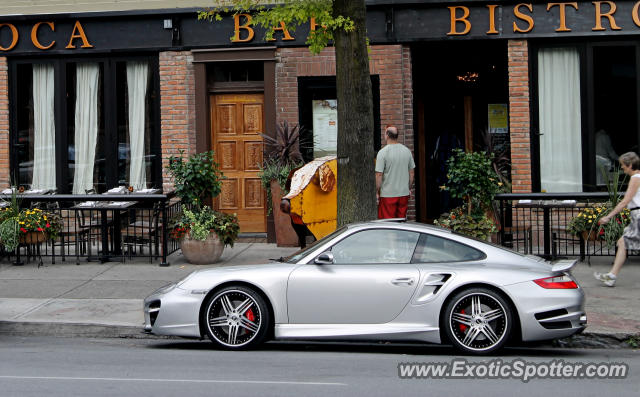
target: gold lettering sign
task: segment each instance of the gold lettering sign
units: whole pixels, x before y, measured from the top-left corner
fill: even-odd
[[[486,5],[489,9],[489,30],[485,33],[488,34],[496,34],[500,33],[496,30],[495,23],[495,9],[499,6],[495,5]]]
[[[52,30],[50,31],[55,31],[55,27],[53,22],[37,22],[33,27],[31,31],[31,40],[34,46],[42,50],[46,50],[51,48],[55,44],[55,40],[51,41],[51,43],[47,46],[42,45],[39,41],[37,35],[39,27],[44,23],[45,24]]]
[[[285,26],[284,22],[282,20],[279,27],[274,27],[273,30],[274,35],[276,31],[282,31],[284,36],[282,40],[285,41],[296,40],[289,33]],[[274,41],[277,39],[273,38],[268,40],[269,41]]]
[[[595,22],[596,26],[591,31],[602,31],[606,30],[602,25],[602,18],[605,17],[607,18],[611,27],[611,30],[621,30],[621,28],[617,25],[613,15],[616,11],[617,8],[614,2],[608,1],[594,1],[593,3],[595,6]],[[603,13],[601,9],[601,3],[605,3],[609,5],[609,10],[607,13]]]
[[[640,19],[638,13],[640,6],[640,1],[634,5],[632,12],[632,18],[636,26],[640,27]]]
[[[453,6],[449,7],[450,12],[450,21],[451,31],[446,35],[464,35],[468,34],[471,28],[471,24],[468,20],[470,13],[469,8],[464,6]],[[462,32],[458,32],[456,28],[458,22],[462,22],[465,26],[465,28]],[[458,8],[459,9],[463,10],[463,14],[460,18],[456,16]]]
[[[248,42],[252,40],[254,36],[254,30],[249,26],[252,19],[251,15],[247,14],[235,14],[234,17],[234,31],[235,33],[233,37],[232,42]],[[240,30],[243,29],[247,31],[247,37],[243,39],[240,38],[241,35]],[[245,17],[246,21],[244,25],[240,25],[240,17]]]
[[[566,26],[566,10],[565,8],[568,4],[578,10],[578,4],[575,2],[572,3],[548,3],[547,7],[547,11],[556,6],[560,7],[559,8],[560,15],[560,22],[559,27],[554,31],[559,32],[568,32],[572,30]]]
[[[521,12],[520,7],[524,6],[529,9],[530,12],[533,12],[533,8],[531,4],[526,4],[522,3],[515,6],[514,9],[514,13],[515,17],[519,19],[528,23],[528,26],[525,30],[519,27],[516,22],[513,22],[513,32],[527,33],[531,31],[534,27],[534,21],[532,17]]]
[[[76,21],[67,46],[64,48],[69,49],[74,49],[76,48],[73,42],[76,39],[81,39],[83,44],[82,43],[81,48],[94,48],[89,42],[82,26],[79,21]]]
[[[7,47],[2,47],[0,44],[0,51],[9,51],[15,47],[18,42],[19,36],[18,30],[16,28],[13,24],[7,23],[0,23],[0,30],[5,26],[9,28],[11,32],[12,36],[12,40],[11,44]]]
[[[315,31],[318,26],[319,26],[317,22],[315,17],[311,17],[313,18],[310,18],[310,29],[311,31]],[[322,25],[322,28],[326,29],[326,25]]]

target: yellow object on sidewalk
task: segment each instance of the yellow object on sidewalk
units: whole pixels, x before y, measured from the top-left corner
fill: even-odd
[[[291,213],[299,216],[317,240],[336,230],[337,220],[337,156],[327,156],[313,160],[295,172],[291,181],[290,193],[284,197],[290,200],[291,206]]]

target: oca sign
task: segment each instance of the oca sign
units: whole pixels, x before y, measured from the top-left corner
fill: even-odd
[[[46,50],[51,49],[56,43],[55,39],[42,43],[39,38],[39,31],[47,29],[55,33],[55,26],[54,22],[36,22],[31,29],[30,39],[33,46],[41,50]],[[80,22],[76,20],[65,49],[76,49],[76,43],[80,44],[80,48],[90,48],[94,47],[90,43]],[[7,29],[9,32],[9,38],[8,42],[0,41],[0,51],[4,52],[11,51],[18,43],[20,36],[18,29],[12,23],[0,23],[0,35]]]

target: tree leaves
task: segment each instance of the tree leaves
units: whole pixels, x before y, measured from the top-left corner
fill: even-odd
[[[310,30],[305,42],[309,47],[310,52],[317,54],[333,40],[333,32],[339,29],[350,32],[356,28],[352,19],[346,16],[333,16],[333,0],[284,0],[269,8],[265,7],[266,2],[258,0],[229,0],[223,5],[216,6],[198,12],[198,20],[221,21],[225,14],[236,15],[242,13],[248,13],[252,15],[249,25],[263,27],[265,31],[265,40],[273,40],[274,28],[280,28],[282,21],[287,29],[292,33],[300,26],[311,23],[312,19],[315,23]]]

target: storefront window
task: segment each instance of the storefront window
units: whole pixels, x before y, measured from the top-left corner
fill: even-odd
[[[75,64],[67,64],[67,97],[68,121],[69,125],[67,137],[68,141],[68,160],[69,178],[72,194],[84,194],[91,191],[104,191],[106,187],[106,178],[105,173],[106,163],[105,150],[104,107],[103,92],[104,68],[101,63],[79,63]]]
[[[52,64],[34,64],[32,65],[23,65],[18,70],[19,79],[23,84],[17,95],[18,107],[23,110],[18,114],[18,126],[15,146],[18,172],[14,178],[18,184],[27,186],[33,189],[56,189],[56,161],[54,99],[54,69]]]
[[[538,51],[538,85],[539,107],[540,141],[540,151],[544,156],[540,163],[541,189],[550,192],[571,192],[582,191],[581,113],[580,108],[580,61],[577,49],[573,48],[551,48]]]
[[[17,120],[12,138],[13,176],[19,185],[34,189],[55,189],[59,192],[82,194],[94,191],[99,193],[116,186],[129,186],[139,189],[160,185],[159,143],[157,115],[157,64],[152,58],[124,59],[105,59],[89,60],[54,60],[49,63],[16,63],[14,71],[19,88],[14,98],[14,107]]]
[[[147,62],[132,61],[116,63],[116,70],[118,114],[118,185],[129,185],[137,189],[147,188],[148,182],[152,181],[152,165],[155,157],[151,149],[151,126],[153,101],[152,95],[151,76]]]
[[[607,182],[617,170],[616,166],[619,155],[628,151],[638,151],[639,138],[638,123],[638,70],[635,62],[640,52],[640,46],[623,43],[584,43],[565,47],[539,48],[537,52],[537,68],[540,190],[550,192],[572,192],[605,190]]]

